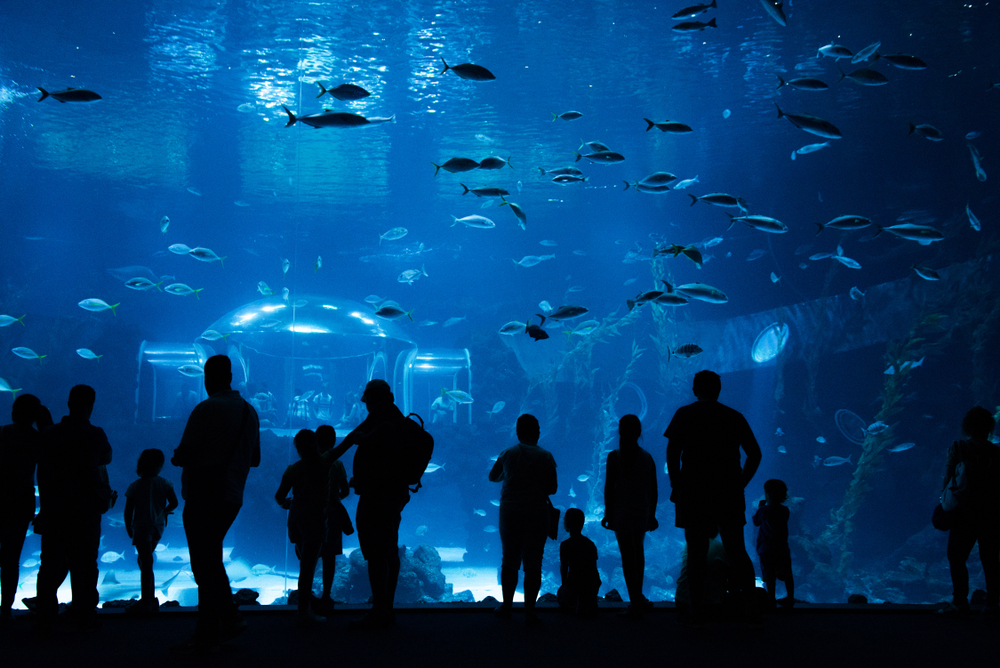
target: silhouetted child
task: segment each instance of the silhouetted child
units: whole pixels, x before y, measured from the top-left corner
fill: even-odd
[[[155,596],[155,583],[153,567],[155,549],[167,525],[167,518],[178,505],[177,497],[171,483],[159,475],[165,461],[164,453],[158,449],[146,449],[139,456],[136,472],[140,477],[127,488],[124,515],[125,528],[137,551],[141,580],[141,600],[128,610],[137,613],[149,613],[158,611],[158,602]]]
[[[598,552],[595,543],[581,534],[586,519],[581,509],[571,508],[565,512],[564,527],[571,536],[560,544],[561,585],[558,590],[557,596],[560,607],[565,611],[585,616],[594,616],[597,611],[597,597],[601,582],[597,567]]]
[[[753,518],[754,525],[759,527],[756,542],[762,577],[771,603],[790,607],[794,606],[794,585],[788,541],[788,531],[789,509],[782,504],[788,497],[787,485],[780,480],[771,479],[764,483],[765,499],[759,503],[759,507]],[[775,601],[775,580],[784,582],[786,589],[786,598]]]
[[[336,556],[343,553],[343,545],[342,536],[354,534],[354,528],[348,513],[341,500],[349,495],[350,489],[344,464],[338,459],[330,464],[328,483],[327,520],[327,538],[321,550],[323,587],[321,596],[316,607],[320,614],[331,613],[334,609],[334,600],[330,597],[336,571]],[[336,431],[331,425],[321,425],[316,430],[319,454],[324,455],[336,445]]]
[[[307,429],[302,429],[295,435],[294,444],[300,460],[287,467],[275,496],[277,503],[289,511],[287,524],[290,541],[295,545],[295,551],[300,561],[300,571],[298,581],[298,623],[308,624],[319,620],[311,611],[313,582],[317,560],[326,537],[326,514],[329,468],[322,460],[318,451],[316,433]],[[287,495],[291,490],[293,496],[290,500]]]

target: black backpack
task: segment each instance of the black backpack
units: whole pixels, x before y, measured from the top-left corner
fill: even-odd
[[[423,420],[417,413],[411,413],[403,420],[400,444],[400,471],[404,480],[411,492],[416,493],[422,485],[421,478],[432,458],[434,446],[433,436],[425,429]],[[420,422],[413,421],[410,417],[414,417]]]

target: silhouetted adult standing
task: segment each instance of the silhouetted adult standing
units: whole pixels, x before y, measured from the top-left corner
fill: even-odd
[[[499,511],[499,532],[502,544],[501,582],[503,602],[495,611],[501,618],[509,618],[518,581],[518,572],[523,563],[524,577],[524,605],[527,623],[532,624],[539,622],[534,607],[541,584],[542,560],[550,519],[547,497],[557,491],[556,461],[550,452],[538,446],[540,431],[538,421],[533,415],[523,414],[517,419],[516,430],[519,443],[503,451],[489,473],[489,481],[503,483]]]
[[[231,388],[232,375],[230,359],[222,354],[208,359],[204,367],[204,384],[209,397],[196,406],[189,417],[181,441],[171,460],[172,464],[182,467],[183,521],[189,549],[191,570],[198,587],[198,615],[195,634],[187,641],[172,648],[179,653],[197,653],[234,638],[246,629],[246,621],[238,614],[223,561],[223,542],[243,503],[243,493],[249,469],[260,464],[259,422],[256,411]]]
[[[642,430],[641,423],[637,416],[629,414],[619,420],[619,448],[610,452],[607,457],[604,494],[605,502],[605,516],[601,521],[603,528],[614,530],[621,554],[623,574],[628,591],[630,604],[623,614],[638,619],[646,609],[652,609],[652,604],[642,593],[644,577],[644,540],[646,532],[659,528],[655,516],[658,494],[655,464],[651,455],[638,445]]]
[[[104,430],[89,423],[96,399],[95,389],[86,385],[76,385],[70,391],[68,401],[69,414],[42,434],[37,473],[39,493],[39,517],[36,521],[36,531],[42,535],[41,563],[37,580],[37,600],[38,628],[43,631],[50,628],[58,612],[57,590],[69,572],[73,595],[71,611],[75,621],[82,629],[97,626],[96,609],[99,599],[97,585],[99,573],[97,563],[101,531],[101,516],[108,508],[108,497],[102,496],[101,467],[112,461],[112,450]]]
[[[704,596],[708,542],[717,527],[736,581],[742,594],[744,609],[750,624],[760,624],[760,618],[754,594],[755,578],[753,566],[744,544],[743,527],[746,523],[744,489],[753,477],[762,459],[761,451],[749,425],[741,413],[718,402],[721,386],[721,378],[712,371],[703,370],[694,376],[693,391],[698,400],[677,410],[664,435],[668,440],[666,458],[672,490],[671,499],[675,504],[675,525],[685,530],[691,593],[691,622],[702,623],[704,616]],[[741,468],[741,449],[747,457]]]
[[[2,594],[0,605],[0,622],[12,619],[12,609],[18,585],[20,558],[28,527],[35,514],[35,470],[37,462],[40,436],[33,426],[38,417],[41,404],[38,398],[30,394],[23,394],[14,400],[11,412],[12,424],[0,427],[0,590]]]
[[[1000,616],[1000,521],[1000,449],[987,439],[995,427],[995,420],[988,410],[977,406],[966,413],[962,422],[962,430],[967,439],[954,442],[948,451],[943,488],[949,487],[960,463],[964,467],[966,484],[959,505],[950,512],[952,526],[949,532],[947,554],[953,586],[953,601],[940,612],[947,617],[966,618],[969,614],[969,575],[966,563],[973,547],[977,542],[987,588],[986,615]]]
[[[363,617],[353,622],[354,627],[384,627],[394,624],[393,604],[400,568],[398,536],[402,510],[409,501],[409,490],[399,456],[402,443],[406,418],[394,404],[394,396],[388,383],[376,378],[366,385],[361,401],[366,404],[369,415],[334,448],[323,456],[326,461],[336,460],[353,445],[358,445],[353,464],[353,477],[350,483],[359,497],[355,521],[361,552],[367,564],[369,581],[372,591],[372,609]]]

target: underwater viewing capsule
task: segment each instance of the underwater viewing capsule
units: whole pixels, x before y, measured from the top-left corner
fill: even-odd
[[[770,325],[761,332],[757,337],[752,348],[752,358],[757,363],[763,363],[774,359],[783,349],[788,340],[789,330],[788,325],[775,322]]]

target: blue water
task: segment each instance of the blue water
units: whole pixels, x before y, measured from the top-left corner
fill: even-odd
[[[575,505],[599,520],[603,453],[614,445],[613,417],[646,409],[644,445],[663,466],[664,429],[675,408],[690,401],[690,379],[702,367],[723,373],[722,401],[746,413],[764,450],[764,461],[746,496],[754,504],[767,477],[784,478],[793,496],[793,556],[800,599],[840,602],[848,591],[900,602],[935,600],[948,594],[943,535],[927,529],[948,445],[969,406],[997,407],[997,178],[1000,63],[994,45],[1000,22],[995,4],[883,2],[794,3],[782,28],[755,2],[727,2],[697,18],[720,26],[680,35],[669,16],[686,4],[530,2],[507,6],[468,2],[171,2],[6,4],[0,26],[1,312],[25,320],[0,329],[0,378],[41,398],[58,420],[71,385],[90,383],[99,393],[93,421],[106,429],[115,452],[111,481],[124,490],[142,447],[175,448],[201,379],[162,375],[154,399],[149,350],[192,356],[235,349],[246,364],[241,390],[250,395],[266,384],[278,407],[273,426],[287,429],[286,407],[294,395],[326,388],[334,399],[334,422],[370,374],[392,379],[399,401],[427,418],[443,383],[471,393],[475,403],[438,416],[434,471],[404,514],[401,543],[466,549],[464,562],[487,572],[499,565],[495,486],[486,481],[489,458],[514,441],[513,422],[520,412],[536,413],[560,470],[559,506]],[[198,337],[227,314],[261,298],[288,309],[307,298],[350,300],[373,326],[351,360],[329,360],[327,333],[282,323],[251,340],[245,331],[212,343]],[[273,491],[294,452],[282,431],[264,434],[265,463],[251,475],[246,506],[227,543],[242,563],[295,571]],[[655,598],[671,596],[681,544],[662,476],[661,529],[647,539],[647,588]],[[726,292],[726,304],[642,305],[630,316],[625,300],[664,285],[707,283]],[[845,214],[866,216],[883,228],[907,220],[935,227],[945,238],[926,246],[869,228],[847,232],[814,227]],[[590,313],[549,329],[549,340],[497,334],[502,325],[544,312],[541,303],[584,305]],[[880,54],[915,54],[929,65],[920,72],[815,56],[831,40],[854,51],[881,40]],[[780,219],[789,232],[772,235],[728,220],[726,210],[689,199],[714,191],[739,195],[752,213]],[[413,348],[469,355],[471,368],[424,375],[407,391],[401,368]],[[328,109],[396,120],[356,129],[288,127],[282,104],[300,116]],[[843,437],[833,417],[842,408],[871,424],[891,394],[890,431],[859,444]],[[433,162],[509,155],[511,168],[434,176]],[[623,186],[659,170],[699,181],[679,192],[645,194]],[[591,520],[585,532],[599,542],[605,585],[623,590],[614,541]],[[757,364],[750,355],[756,337],[775,322],[789,326],[788,342],[773,359]],[[844,138],[822,139],[779,117],[775,107],[832,121]],[[198,297],[127,289],[128,273],[189,285]],[[500,200],[463,195],[461,186],[506,188],[527,215],[526,231]],[[39,86],[51,92],[71,86],[95,90],[103,99],[93,103],[37,102]],[[316,99],[318,83],[356,83],[372,93],[359,102]],[[600,141],[626,158],[620,165],[573,161],[585,141]],[[874,88],[840,79],[838,68],[871,67],[890,80]],[[412,315],[387,323],[374,317],[367,295],[393,300]],[[449,65],[471,62],[492,70],[496,81],[469,82],[442,68]],[[118,569],[135,568],[123,529],[105,523],[105,547],[128,555]],[[829,91],[777,90],[778,78],[820,77]],[[589,180],[562,186],[538,170],[578,166]],[[226,260],[207,263],[166,250],[177,243],[210,249]],[[698,245],[702,268],[683,255],[652,258],[655,246]],[[684,122],[694,131],[678,135],[645,130],[644,118]],[[940,143],[906,133],[910,123],[933,125],[944,134]],[[451,225],[452,215],[491,218],[493,230]],[[820,539],[840,506],[851,506],[848,539],[842,524]],[[85,311],[76,304],[91,297],[116,305],[114,313]],[[590,318],[603,323],[594,333],[567,336],[562,332]],[[666,354],[686,343],[705,350],[689,360]],[[967,144],[974,146],[990,179],[978,181]],[[816,458],[851,455],[851,465],[815,466]],[[530,268],[512,264],[527,255],[556,255]],[[825,140],[830,147],[789,159],[795,149]],[[934,268],[943,280],[924,281],[912,266]],[[15,346],[46,355],[40,361],[14,356]],[[400,273],[424,267],[427,275],[403,284]],[[163,540],[183,546],[183,531],[173,526]],[[394,242],[378,238],[396,226],[409,232]],[[862,268],[813,255],[838,252]],[[551,120],[569,109],[583,113],[577,121]],[[982,220],[982,231],[970,228],[966,205]],[[558,585],[557,554],[544,567]],[[30,536],[21,561],[39,546]]]

